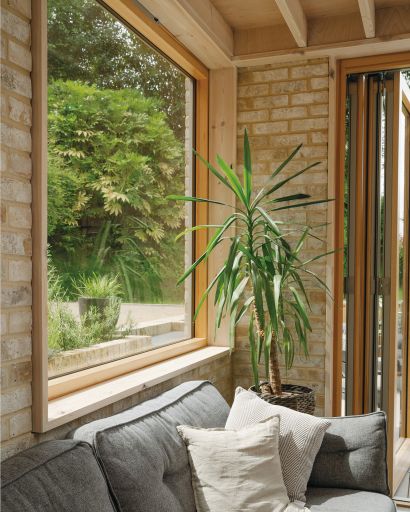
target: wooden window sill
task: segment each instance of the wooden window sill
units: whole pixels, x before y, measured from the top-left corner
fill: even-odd
[[[208,346],[193,351],[112,379],[49,401],[48,408],[48,421],[44,431],[48,431],[113,403],[168,380],[204,364],[229,354],[229,347]]]
[[[144,368],[207,346],[207,340],[203,338],[194,338],[167,345],[131,356],[85,369],[59,377],[53,378],[48,381],[48,400],[50,401],[75,392],[118,377],[140,369]]]

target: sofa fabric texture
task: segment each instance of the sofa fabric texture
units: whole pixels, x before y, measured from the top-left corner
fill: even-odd
[[[396,508],[392,500],[388,497],[382,494],[357,490],[330,488],[308,488],[307,497],[307,502],[310,512],[396,512]]]
[[[83,442],[64,440],[66,441],[48,441],[27,450],[7,460],[2,463],[1,505],[1,512],[116,512],[110,497],[108,488],[100,467],[93,454],[91,446]]]
[[[284,512],[289,502],[282,475],[279,453],[279,417],[275,416],[266,420],[238,430],[194,428],[190,426],[178,426],[177,430],[186,444],[188,452],[197,512],[245,511],[250,512]]]
[[[275,415],[279,415],[280,423],[279,450],[284,481],[291,501],[304,503],[306,490],[308,482],[316,456],[320,448],[325,433],[331,421],[305,414],[280,406],[271,404],[261,399],[254,393],[238,387],[235,395],[235,399],[228,417],[226,428],[239,429],[258,422]]]
[[[183,424],[206,428],[224,428],[229,411],[228,405],[214,386],[208,382],[193,381],[185,383],[157,397],[111,417],[93,422],[79,428],[70,434],[73,438],[86,441],[92,444],[113,492],[120,505],[121,512],[195,512],[194,496],[191,481],[191,474],[185,444],[178,434],[176,427]]]
[[[79,437],[78,441],[70,439],[42,443],[3,462],[1,470],[1,512],[141,512],[196,512],[186,449],[176,430],[176,425],[187,424],[204,428],[224,427],[229,413],[228,406],[217,390],[209,382],[188,382],[158,397],[113,417],[91,423],[73,432],[71,437]],[[307,491],[307,504],[313,512],[395,512],[394,502],[382,493],[387,493],[385,418],[383,412],[363,416],[329,419],[331,423],[313,467],[310,485]],[[98,460],[92,447],[81,439],[91,442],[98,450]]]
[[[352,489],[375,492],[389,495],[386,455],[387,450],[386,429],[386,417],[382,411],[365,415],[329,418],[331,423],[324,437],[320,451],[316,457],[309,483],[310,486]]]

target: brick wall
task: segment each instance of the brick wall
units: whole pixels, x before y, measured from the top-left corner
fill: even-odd
[[[63,438],[68,431],[80,424],[118,412],[173,387],[186,380],[207,379],[212,381],[229,401],[232,388],[230,358],[226,356],[135,395],[43,435],[32,435],[31,406],[31,325],[32,321],[31,306],[31,277],[32,273],[31,250],[31,135],[31,72],[30,33],[31,0],[2,0],[1,11],[1,220],[1,441],[1,459],[6,458],[34,444],[46,439]]]
[[[31,430],[31,276],[31,188],[30,184],[31,164],[30,158],[31,142],[30,128],[31,124],[31,79],[30,28],[31,2],[27,0],[7,0],[2,3],[1,16],[1,169],[2,176],[1,219],[1,277],[2,281],[1,300],[1,386],[2,390],[1,403],[1,440],[7,444],[13,439],[24,439],[26,433]]]
[[[238,166],[243,162],[243,133],[246,126],[250,135],[253,158],[254,181],[257,186],[262,184],[277,165],[281,163],[298,144],[303,143],[303,147],[298,156],[291,162],[282,175],[286,176],[316,161],[321,161],[320,165],[298,178],[286,187],[286,194],[301,192],[310,194],[315,198],[327,198],[327,139],[328,117],[328,60],[312,60],[240,69],[238,76]],[[284,381],[312,386],[317,392],[317,414],[323,413],[325,378],[326,293],[315,284],[310,282],[307,287],[312,309],[310,316],[313,332],[309,337],[310,359],[297,357],[293,369],[286,374],[282,369]],[[247,322],[245,318],[237,330],[233,372],[234,385],[249,386],[251,381],[247,335]],[[276,216],[283,220],[294,220],[298,222],[322,224],[327,220],[327,205],[319,205]],[[309,239],[303,254],[306,259],[326,250],[326,242]],[[326,263],[325,258],[310,266],[321,278],[325,279]],[[326,239],[326,227],[316,233]]]

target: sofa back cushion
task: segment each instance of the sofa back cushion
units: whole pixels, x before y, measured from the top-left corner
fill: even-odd
[[[315,461],[309,483],[310,486],[336,488],[344,488],[378,492],[384,494],[389,494],[386,457],[387,449],[386,426],[386,418],[384,412],[376,412],[368,415],[339,417],[330,418],[331,424],[324,436],[323,442]]]
[[[69,440],[44,442],[3,462],[1,469],[1,512],[53,512],[57,511],[74,512],[115,512],[104,476],[91,448],[87,443]]]
[[[73,438],[88,441],[94,448],[122,512],[195,512],[195,504],[191,481],[191,476],[185,444],[177,433],[176,427],[183,424],[206,428],[215,427],[224,427],[229,411],[228,405],[213,385],[208,382],[197,381],[185,383],[157,397],[109,418],[98,420],[83,426],[71,433]]]

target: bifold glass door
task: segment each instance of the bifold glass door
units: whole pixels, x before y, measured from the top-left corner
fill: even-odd
[[[410,251],[409,247],[410,147],[410,91],[402,73],[399,71],[352,75],[348,77],[346,111],[345,210],[345,302],[343,394],[343,414],[356,414],[383,410],[388,414],[389,442],[392,461],[410,437],[409,328],[409,285]]]

